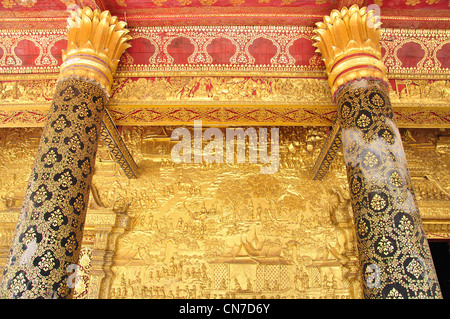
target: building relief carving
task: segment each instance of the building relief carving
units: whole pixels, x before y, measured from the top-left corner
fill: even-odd
[[[139,179],[128,180],[103,143],[99,147],[80,260],[79,281],[74,294],[75,298],[241,298],[362,298],[361,278],[343,155],[339,152],[323,181],[313,181],[310,173],[327,134],[327,128],[280,127],[280,169],[275,175],[261,175],[259,164],[174,164],[169,155],[174,143],[170,138],[172,127],[122,127],[122,136],[139,168]],[[401,129],[402,136],[414,186],[428,238],[449,238],[450,226],[448,151],[450,133],[448,129]],[[0,263],[4,265],[42,128],[2,128],[0,132],[0,150],[2,155],[0,194]],[[424,155],[429,166],[423,167]]]

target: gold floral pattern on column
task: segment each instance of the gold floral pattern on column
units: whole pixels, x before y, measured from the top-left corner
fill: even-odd
[[[416,202],[409,171],[399,131],[394,122],[394,117],[385,86],[379,80],[366,80],[362,79],[344,86],[338,93],[336,98],[339,109],[338,115],[342,126],[342,141],[353,208],[360,260],[364,276],[364,293],[367,298],[439,298],[441,294],[422,221]],[[351,106],[351,112],[341,112],[345,105]],[[362,115],[368,118],[368,124],[359,121]],[[376,273],[371,272],[372,267],[377,269]]]
[[[363,288],[365,298],[441,298],[441,292],[412,187],[411,179],[400,135],[396,126],[387,88],[386,69],[381,60],[380,31],[372,13],[355,5],[348,9],[344,7],[341,11],[333,10],[329,16],[324,17],[324,22],[317,23],[315,44],[325,63],[330,87],[338,109],[337,121],[341,128],[342,142],[356,230],[360,263],[364,277]]]
[[[66,298],[71,295],[67,285],[68,265],[77,263],[80,250],[86,211],[101,123],[106,97],[102,89],[98,85],[75,79],[59,82],[51,109],[38,150],[29,184],[10,252],[2,288],[6,297],[19,298],[33,298],[46,297]],[[82,104],[88,111],[83,118],[79,116],[78,110]],[[85,132],[94,129],[97,135],[94,139]],[[94,100],[104,101],[94,104]]]
[[[119,21],[108,12],[93,11],[88,7],[73,14],[69,21],[67,50],[63,52],[63,63],[51,106],[32,170],[19,219],[11,245],[1,285],[1,298],[72,298],[73,288],[68,283],[71,266],[78,263],[89,196],[102,120],[105,112],[105,104],[109,96],[114,73],[122,53],[129,45],[125,42],[130,39],[125,29],[125,23]]]

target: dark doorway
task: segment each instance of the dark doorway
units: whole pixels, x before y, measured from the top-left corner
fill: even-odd
[[[443,296],[444,299],[450,299],[450,241],[430,241],[429,244],[433,260],[437,274]]]

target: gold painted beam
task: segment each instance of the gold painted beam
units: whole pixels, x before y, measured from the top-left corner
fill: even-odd
[[[275,77],[298,77],[323,78],[327,77],[317,55],[313,55],[308,63],[296,61],[293,44],[300,39],[311,41],[314,27],[298,26],[232,26],[181,26],[135,27],[129,28],[131,36],[154,46],[154,52],[149,52],[145,61],[137,60],[133,52],[125,52],[124,57],[114,77],[219,76],[259,76],[263,74]],[[442,29],[398,29],[386,28],[381,30],[380,42],[384,50],[382,59],[387,68],[387,78],[449,79],[450,71],[442,66],[441,52],[449,38],[450,30]],[[0,42],[3,46],[4,53],[0,60],[0,80],[6,80],[17,75],[32,76],[37,79],[52,72],[56,78],[59,72],[58,62],[54,47],[56,42],[66,38],[64,29],[36,29],[30,30],[4,29],[0,32]],[[215,64],[207,47],[213,40],[225,36],[236,46],[236,51],[227,64]],[[256,64],[250,50],[254,44],[254,40],[262,37],[271,40],[277,49],[271,61],[267,65]],[[195,52],[185,51],[189,57],[187,63],[181,64],[174,59],[168,50],[172,40],[181,37],[188,39],[195,47]],[[18,43],[24,40],[31,41],[40,51],[37,58],[32,65],[25,64],[15,52]],[[402,62],[404,47],[408,42],[420,45],[423,56],[414,67],[404,66]]]

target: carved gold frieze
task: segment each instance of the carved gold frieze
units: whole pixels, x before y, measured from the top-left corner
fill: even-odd
[[[171,102],[272,102],[315,103],[313,105],[330,104],[331,96],[326,80],[309,78],[283,78],[259,76],[255,77],[187,77],[122,78],[117,78],[114,83],[110,103],[117,104],[132,104],[138,102],[166,103]],[[424,104],[434,106],[447,104],[450,99],[450,81],[446,80],[429,81],[425,80],[405,80],[399,79],[391,81],[391,87],[390,98],[394,104]],[[6,81],[0,82],[0,105],[7,108],[13,102],[23,104],[35,104],[50,103],[54,92],[56,81],[52,79],[48,80],[28,80]]]
[[[154,125],[187,124],[201,117],[206,124],[288,125],[310,125],[331,126],[335,118],[336,108],[332,103],[328,85],[324,79],[279,78],[265,77],[200,77],[119,78],[115,79],[108,108],[115,123],[120,126],[139,125]],[[391,80],[390,97],[399,127],[448,127],[450,123],[450,109],[448,105],[450,97],[450,82],[446,80],[431,81],[423,80]],[[56,80],[0,81],[0,126],[42,126],[55,88]]]

